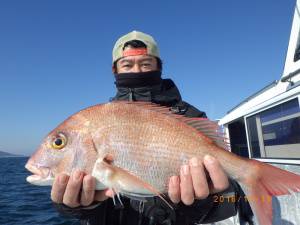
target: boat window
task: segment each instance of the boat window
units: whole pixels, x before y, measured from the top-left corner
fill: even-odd
[[[299,105],[298,98],[294,99],[279,105],[255,115],[247,118],[247,124],[249,141],[252,157],[257,158],[300,158],[300,110]]]
[[[296,49],[294,56],[294,62],[298,61],[300,58],[300,47],[299,45]]]
[[[262,123],[279,118],[299,112],[300,112],[299,104],[298,103],[298,99],[294,99],[292,100],[287,102],[280,105],[267,110],[261,113],[260,114],[261,121]]]
[[[267,146],[277,145],[294,144],[300,143],[300,117],[295,117],[297,118],[294,118],[282,121],[268,125],[262,127],[263,129],[263,133],[264,145]]]
[[[230,143],[231,151],[232,152],[240,156],[244,157],[249,158],[249,153],[247,145],[246,131],[245,128],[244,120],[243,118],[239,118],[239,119],[229,124],[228,125],[228,130],[230,139]]]
[[[256,120],[257,116],[253,116],[247,119],[248,134],[250,142],[250,147],[252,155],[252,157],[256,158],[260,158],[261,157],[259,143],[258,133],[257,129],[257,125]]]

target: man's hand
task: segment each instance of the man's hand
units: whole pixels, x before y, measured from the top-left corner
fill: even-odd
[[[74,171],[69,178],[66,174],[61,174],[56,177],[53,184],[51,192],[51,198],[53,202],[58,203],[62,203],[69,207],[74,208],[80,206],[89,206],[92,202],[97,201],[103,201],[112,196],[113,194],[111,190],[95,191],[95,179],[90,175],[86,175],[80,171]]]
[[[206,155],[204,158],[203,162],[196,158],[192,158],[189,163],[189,165],[182,165],[180,173],[180,177],[176,176],[170,178],[168,194],[172,202],[177,203],[181,201],[187,205],[191,205],[195,199],[204,199],[211,193],[216,193],[225,190],[229,185],[228,178],[218,161],[211,156]],[[115,194],[111,190],[95,191],[95,179],[90,175],[86,175],[82,172],[76,170],[70,177],[64,174],[61,174],[56,177],[52,187],[51,196],[52,201],[56,203],[62,203],[72,208],[80,206],[87,206],[96,201],[103,201]],[[206,168],[211,181],[208,181],[205,171]]]
[[[186,205],[191,205],[195,199],[203,199],[207,198],[210,193],[215,193],[223,191],[228,188],[229,184],[228,178],[226,174],[218,161],[210,155],[206,155],[203,160],[203,162],[197,158],[193,158],[189,161],[189,165],[182,165],[180,172],[180,177],[174,176],[170,178],[168,194],[172,202],[177,203],[181,201]],[[210,179],[210,181],[207,177],[205,170],[207,171]]]

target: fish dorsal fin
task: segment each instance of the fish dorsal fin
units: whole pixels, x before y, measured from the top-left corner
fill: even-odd
[[[209,138],[218,146],[224,149],[229,150],[230,150],[230,147],[226,137],[224,133],[221,128],[216,121],[212,121],[206,118],[183,118],[184,122],[188,125],[194,128]]]
[[[113,103],[119,103],[123,104],[132,105],[143,108],[143,109],[155,111],[160,113],[170,115],[177,118],[182,117],[182,116],[175,114],[171,112],[170,107],[164,106],[154,103],[150,102],[138,101],[133,101],[115,100],[117,101],[113,101]]]
[[[202,134],[203,134],[211,140],[218,146],[224,149],[229,150],[230,150],[230,147],[227,139],[220,126],[214,121],[212,121],[206,118],[193,118],[187,117],[183,115],[179,115],[174,113],[170,110],[170,107],[164,106],[149,102],[137,101],[132,102],[120,100],[116,101],[113,102],[121,102],[127,104],[131,104],[142,107],[142,108],[152,110],[170,116],[179,120],[183,122],[189,126],[192,127],[198,131]]]

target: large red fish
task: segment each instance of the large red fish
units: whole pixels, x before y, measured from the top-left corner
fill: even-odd
[[[254,200],[249,201],[261,225],[272,225],[272,207],[271,196],[287,194],[291,191],[300,191],[300,176],[260,162],[240,157],[226,150],[226,144],[223,139],[218,133],[216,124],[208,120],[196,118],[188,118],[172,114],[168,109],[149,103],[112,102],[87,108],[71,116],[46,136],[39,149],[32,155],[25,167],[35,175],[27,177],[28,182],[38,185],[51,185],[54,178],[59,172],[69,174],[74,170],[81,170],[93,175],[97,181],[97,189],[112,188],[117,192],[132,197],[141,197],[157,195],[167,192],[168,178],[177,174],[182,164],[186,164],[190,158],[195,157],[202,158],[208,154],[218,159],[228,176],[243,184],[246,188],[246,194]]]

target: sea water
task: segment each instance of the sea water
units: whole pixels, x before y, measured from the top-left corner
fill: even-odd
[[[24,166],[28,159],[27,157],[11,157],[7,158],[0,158],[0,225],[23,225],[27,224],[34,225],[80,225],[79,221],[71,218],[65,218],[58,213],[53,206],[50,197],[51,187],[34,186],[26,182],[26,177],[31,174],[24,167]]]

